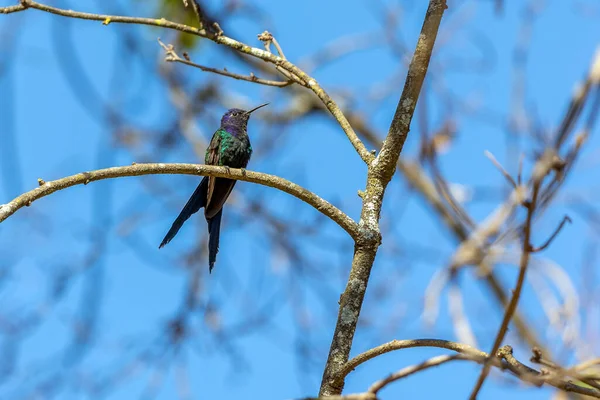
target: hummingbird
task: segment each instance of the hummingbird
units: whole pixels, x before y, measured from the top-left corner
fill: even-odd
[[[224,205],[237,181],[232,179],[205,176],[195,190],[163,239],[159,247],[161,248],[170,242],[187,219],[203,207],[206,220],[208,224],[209,240],[208,246],[209,254],[209,273],[213,269],[219,248],[220,225]],[[247,126],[251,113],[269,104],[265,103],[248,111],[235,108],[229,110],[222,116],[220,128],[214,133],[205,154],[205,164],[235,168],[245,168],[250,160],[252,149],[247,131]]]

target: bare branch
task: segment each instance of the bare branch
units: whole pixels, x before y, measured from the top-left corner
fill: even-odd
[[[428,8],[414,54],[410,64],[403,90],[389,130],[381,151],[376,160],[378,167],[386,171],[380,171],[388,181],[394,173],[395,167],[410,129],[410,125],[427,71],[443,13],[447,7],[445,0],[431,0]]]
[[[545,367],[550,370],[548,376],[550,373],[557,377],[562,378],[569,377],[573,377],[588,385],[600,390],[600,384],[595,381],[599,378],[597,374],[591,376],[586,376],[578,371],[577,367],[570,368],[566,369],[555,363],[545,359],[539,349],[535,348],[533,350],[533,355],[530,360],[532,362],[537,363]]]
[[[276,44],[276,49],[282,59],[287,60],[284,55],[282,50],[278,43],[273,36],[269,31],[265,31],[257,35],[257,38],[262,41],[266,51],[271,52],[270,47],[271,43]],[[281,66],[277,65],[275,68],[289,80],[293,81],[305,87],[307,83],[297,76],[282,68]]]
[[[27,7],[22,4],[18,4],[18,5],[4,7],[0,7],[0,14],[8,14],[25,10]]]
[[[34,201],[58,191],[73,186],[82,184],[86,185],[91,182],[100,180],[123,177],[162,174],[179,174],[222,177],[255,183],[281,190],[305,202],[333,220],[353,238],[358,237],[358,226],[351,218],[331,204],[308,190],[294,183],[279,177],[267,174],[245,170],[197,164],[171,164],[156,163],[152,164],[136,164],[129,166],[114,167],[81,173],[53,181],[46,181],[37,188],[32,190],[17,197],[8,203],[0,206],[0,223],[23,207],[31,205]]]
[[[533,216],[536,209],[541,185],[544,178],[550,171],[556,167],[557,159],[556,153],[552,150],[548,149],[535,164],[532,174],[532,193],[531,198],[527,203],[527,215],[525,224],[523,228],[523,240],[521,258],[519,264],[519,273],[513,294],[505,312],[503,319],[496,337],[490,354],[496,354],[506,334],[511,319],[516,309],[522,290],[524,282],[532,248],[531,243],[531,236],[533,220]],[[483,384],[489,372],[490,364],[486,362],[470,396],[470,400],[476,400],[477,395]]]
[[[267,51],[247,45],[223,35],[217,35],[205,29],[200,29],[166,20],[165,18],[157,19],[88,13],[62,9],[39,3],[32,0],[21,0],[23,8],[12,8],[10,12],[22,11],[28,8],[33,8],[42,11],[62,16],[79,19],[101,21],[105,25],[116,23],[136,24],[154,26],[176,30],[209,39],[216,43],[233,49],[237,51],[268,62],[280,67],[299,78],[304,86],[310,89],[321,101],[335,118],[357,152],[366,164],[370,164],[375,157],[369,152],[352,127],[337,104],[319,84],[316,80],[290,62]]]
[[[522,186],[517,186],[512,192],[506,202],[498,206],[477,228],[469,237],[460,244],[452,256],[449,269],[453,270],[464,265],[471,264],[479,265],[484,259],[486,255],[486,249],[488,241],[498,234],[505,223],[514,213],[517,207],[521,205],[525,200],[526,196],[526,188]]]
[[[368,390],[369,393],[377,394],[382,389],[389,384],[404,378],[408,376],[432,367],[438,366],[447,362],[457,360],[472,360],[472,358],[461,354],[455,355],[442,355],[431,358],[419,364],[407,367],[400,370],[379,381],[375,382]]]
[[[280,57],[286,60],[287,60],[280,45],[273,35],[269,32],[268,31],[264,31],[264,32],[258,35],[259,40],[263,41],[266,49],[270,52],[270,44],[273,43]]]
[[[490,358],[489,354],[465,344],[443,340],[433,339],[416,339],[412,340],[397,340],[381,345],[359,355],[349,361],[341,372],[347,375],[359,365],[373,358],[392,351],[417,347],[436,347],[450,350],[460,353],[455,355],[445,355],[434,357],[419,364],[404,368],[373,384],[366,393],[376,394],[388,384],[425,369],[455,360],[467,360],[482,364],[492,363],[490,365],[503,370],[508,370],[518,378],[524,382],[530,383],[538,387],[547,384],[563,390],[600,398],[600,391],[572,383],[566,374],[561,375],[553,373],[549,374],[541,373],[517,360],[513,355],[511,346],[504,346],[497,351],[497,357]]]
[[[448,228],[460,243],[470,239],[468,231],[464,225],[445,204],[437,191],[434,184],[419,164],[399,158],[397,167],[407,181],[422,197]],[[483,280],[491,290],[491,292],[504,311],[509,299],[499,279],[494,272],[486,263],[479,264],[479,270],[486,270]],[[513,318],[516,329],[519,334],[531,348],[535,346],[542,347],[541,343],[537,338],[534,331],[529,328],[524,318],[516,311]],[[376,146],[380,145],[379,137],[365,122],[359,115],[350,113],[349,117],[352,123],[371,145]],[[523,156],[521,154],[518,181],[520,187]],[[438,289],[443,290],[443,286]]]
[[[187,57],[185,59],[180,57],[175,51],[173,45],[169,44],[169,45],[164,44],[160,39],[157,40],[166,53],[165,61],[172,62],[176,62],[197,68],[205,72],[209,72],[238,80],[242,80],[269,86],[283,87],[288,86],[295,82],[291,80],[287,81],[280,81],[268,80],[256,77],[254,74],[248,76],[234,73],[228,71],[204,66],[193,62]],[[186,55],[184,52],[184,58]]]
[[[506,170],[497,160],[492,153],[487,150],[484,152],[486,156],[496,167],[502,174],[511,185],[513,188],[517,188],[517,184],[515,181]]]
[[[359,225],[360,235],[357,239],[351,269],[345,290],[340,299],[338,318],[320,388],[320,396],[341,395],[344,385],[344,377],[338,373],[348,360],[365,293],[368,285],[370,274],[381,239],[379,224],[381,209],[385,190],[395,171],[399,156],[408,133],[413,115],[427,70],[443,14],[447,7],[445,0],[430,0],[425,18],[412,60],[408,70],[406,82],[386,139],[379,155],[369,164],[366,187]]]
[[[591,65],[587,78],[582,84],[578,84],[575,89],[573,94],[565,116],[562,121],[561,126],[559,127],[555,142],[555,147],[558,148],[566,139],[568,134],[574,126],[584,107],[586,100],[588,97],[594,86],[598,86],[600,83],[600,48],[598,48]],[[591,113],[597,115],[597,109]]]
[[[479,357],[483,359],[487,358],[488,354],[469,345],[445,340],[435,339],[411,339],[409,340],[395,340],[381,345],[362,353],[345,363],[340,372],[341,377],[345,377],[357,367],[362,364],[380,355],[394,351],[408,348],[425,347],[434,347],[446,349],[454,351],[458,353],[474,357]]]
[[[552,242],[558,234],[559,234],[563,227],[567,222],[569,223],[573,222],[569,216],[565,215],[562,220],[558,227],[557,227],[553,233],[542,246],[535,248],[531,249],[531,252],[539,252],[547,248]]]

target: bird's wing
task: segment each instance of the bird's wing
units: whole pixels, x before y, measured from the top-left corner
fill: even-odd
[[[220,157],[221,151],[220,153],[221,145],[223,139],[228,133],[222,129],[218,129],[213,135],[205,154],[205,164],[210,165],[220,165]]]
[[[209,196],[209,200],[205,207],[205,215],[207,219],[213,218],[222,208],[224,204],[229,196],[234,186],[237,181],[235,180],[224,178],[214,178],[214,184],[212,187],[212,192]]]
[[[210,165],[222,165],[220,157],[221,155],[221,143],[224,136],[226,134],[223,130],[219,129],[214,133],[212,138],[206,151],[205,158],[205,164]],[[207,197],[207,204],[209,203],[213,193],[214,189],[215,182],[215,178],[209,177]]]
[[[207,196],[207,200],[205,208],[205,214],[206,218],[212,218],[219,212],[230,194],[237,180],[232,180],[230,179],[209,177]],[[229,135],[226,131],[219,129],[214,134],[206,151],[205,162],[208,165],[223,165],[223,160],[221,160],[222,146],[227,140],[227,135]]]

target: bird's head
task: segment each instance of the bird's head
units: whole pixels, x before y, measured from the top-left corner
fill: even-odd
[[[221,126],[232,126],[245,127],[250,117],[251,113],[269,104],[270,103],[266,103],[247,111],[240,109],[234,108],[227,111],[223,116],[221,122]]]

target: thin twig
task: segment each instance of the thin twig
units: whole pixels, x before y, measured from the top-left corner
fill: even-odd
[[[287,59],[284,54],[282,49],[278,42],[274,36],[272,36],[272,42],[274,45],[280,57],[284,59]]]
[[[464,265],[473,264],[478,265],[482,263],[487,255],[486,247],[488,249],[490,240],[494,238],[509,219],[514,215],[515,211],[524,201],[526,194],[526,189],[522,186],[517,186],[511,193],[507,201],[498,206],[485,220],[480,223],[467,239],[460,244],[452,256],[450,263],[450,270],[453,271]]]
[[[600,390],[600,384],[596,382],[597,376],[595,377],[585,376],[579,372],[574,368],[564,368],[551,361],[544,359],[542,353],[539,349],[533,349],[533,355],[530,360],[547,368],[550,369],[550,373],[557,377],[563,378],[568,377],[572,377],[588,385]]]
[[[262,41],[266,51],[271,53],[270,44],[275,42],[275,38],[269,31],[265,31],[260,34],[256,37],[261,41]],[[277,65],[276,69],[287,78],[300,84],[301,85],[306,86],[306,82],[302,81],[299,77],[282,68],[282,67]],[[280,56],[285,60],[285,56],[282,55],[283,53],[278,43],[277,42],[277,46],[276,46]]]
[[[595,358],[588,360],[577,365],[573,367],[573,369],[580,372],[584,372],[587,369],[600,365],[600,358]]]
[[[539,191],[539,185],[536,185],[533,190],[533,195],[528,208],[526,222],[524,229],[524,233],[523,246],[517,282],[510,301],[505,312],[501,325],[497,334],[490,354],[496,354],[505,335],[510,321],[518,303],[523,285],[531,251],[531,247],[530,243],[532,227],[533,215],[536,202]],[[489,372],[491,365],[488,361],[484,366],[478,379],[470,395],[470,400],[476,400],[477,395],[483,384]]]
[[[557,159],[555,152],[547,149],[536,163],[532,175],[532,192],[531,199],[526,203],[527,209],[526,221],[523,230],[523,240],[521,256],[519,264],[519,273],[515,287],[494,342],[490,355],[496,354],[506,334],[507,330],[520,298],[524,282],[532,248],[531,244],[531,237],[533,218],[536,208],[541,185],[544,178],[556,165]],[[470,400],[475,400],[480,389],[489,373],[491,364],[487,361],[470,395]]]
[[[376,395],[379,391],[389,384],[426,369],[440,365],[451,361],[460,360],[472,360],[472,358],[461,354],[454,355],[444,355],[433,357],[419,364],[407,367],[389,375],[389,376],[376,382],[369,387],[368,392]]]
[[[531,249],[531,252],[539,252],[547,248],[552,242],[562,229],[563,227],[567,222],[569,223],[573,222],[569,216],[565,215],[559,225],[552,234],[543,245],[536,248]]]
[[[492,153],[487,150],[485,150],[484,154],[485,154],[487,158],[491,161],[507,180],[511,185],[514,189],[518,186],[516,182],[515,181],[506,170],[497,160]]]
[[[223,70],[204,66],[193,62],[191,60],[182,58],[175,52],[173,45],[166,45],[159,38],[158,41],[167,54],[165,60],[169,62],[176,62],[197,68],[205,72],[209,72],[238,80],[242,80],[259,84],[270,86],[283,87],[288,86],[294,83],[293,81],[278,81],[259,78],[252,74],[248,76],[230,72],[224,69]]]

